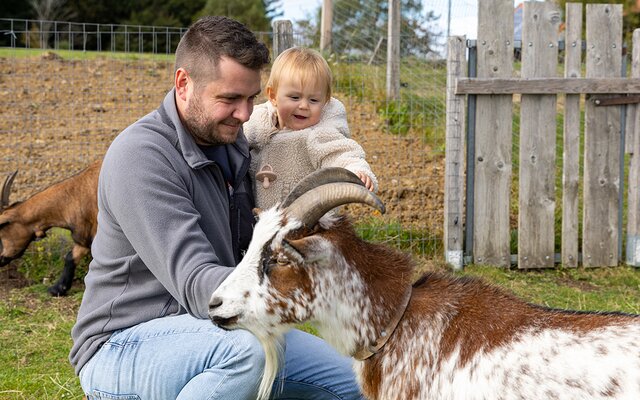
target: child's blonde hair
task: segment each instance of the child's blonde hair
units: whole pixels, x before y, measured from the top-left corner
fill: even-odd
[[[282,80],[291,78],[298,79],[302,86],[318,83],[323,86],[326,96],[325,101],[329,101],[331,97],[332,76],[330,68],[326,61],[319,52],[309,48],[297,47],[287,49],[283,52],[274,60],[266,87],[267,94],[269,90],[276,94],[279,85]]]

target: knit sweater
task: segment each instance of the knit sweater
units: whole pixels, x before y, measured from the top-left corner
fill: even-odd
[[[250,119],[242,128],[249,142],[252,159],[250,172],[254,178],[256,206],[263,209],[271,207],[282,201],[295,185],[308,174],[320,168],[333,167],[343,167],[355,173],[361,172],[369,176],[373,182],[375,191],[378,187],[377,179],[366,160],[363,148],[355,141],[351,139],[344,104],[332,97],[323,109],[320,121],[311,127],[299,130],[277,129],[277,111],[269,101],[255,107]],[[262,173],[265,171],[270,171],[273,175]],[[269,179],[267,183],[264,178],[265,174]]]

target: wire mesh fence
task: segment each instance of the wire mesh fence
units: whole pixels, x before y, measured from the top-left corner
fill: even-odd
[[[22,200],[51,184],[73,174],[104,154],[113,138],[128,125],[158,107],[173,81],[173,52],[185,28],[71,23],[67,22],[0,19],[0,174],[18,169],[11,201]],[[386,24],[381,20],[370,37],[361,38],[346,29],[333,34],[352,45],[326,55],[333,71],[335,96],[346,104],[352,137],[364,146],[369,161],[380,182],[379,194],[387,206],[387,215],[371,219],[366,209],[350,208],[362,228],[372,236],[429,257],[441,255],[442,214],[444,162],[445,98],[446,74],[442,48],[436,45],[444,33],[435,31],[430,43],[434,46],[403,54],[401,62],[401,94],[399,100],[387,100],[385,94],[386,64]],[[294,44],[313,46],[316,39],[304,31],[295,31]],[[259,39],[270,45],[271,33],[258,32]],[[416,40],[415,36],[402,34],[402,42]]]

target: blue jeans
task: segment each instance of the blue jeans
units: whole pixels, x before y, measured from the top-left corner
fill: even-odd
[[[82,369],[80,373],[80,382],[89,400],[106,399],[156,400],[173,399],[255,399],[264,364],[264,355],[261,345],[253,335],[244,330],[224,331],[207,320],[197,319],[188,315],[181,315],[157,319],[114,333]],[[294,329],[285,336],[285,361],[274,383],[273,399],[362,399],[351,368],[351,360],[336,353],[334,349],[317,337]]]

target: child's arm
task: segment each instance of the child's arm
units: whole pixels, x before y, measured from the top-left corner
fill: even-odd
[[[368,189],[373,191],[377,191],[378,184],[377,179],[366,159],[364,149],[354,140],[345,138],[342,134],[332,129],[328,129],[322,130],[320,126],[313,128],[308,128],[307,137],[307,147],[310,159],[315,168],[340,167],[348,169],[358,175]]]
[[[259,105],[255,106],[249,120],[243,124],[243,131],[251,149],[259,149],[263,147],[273,133],[277,131],[274,120],[275,111],[269,102],[267,102]]]

